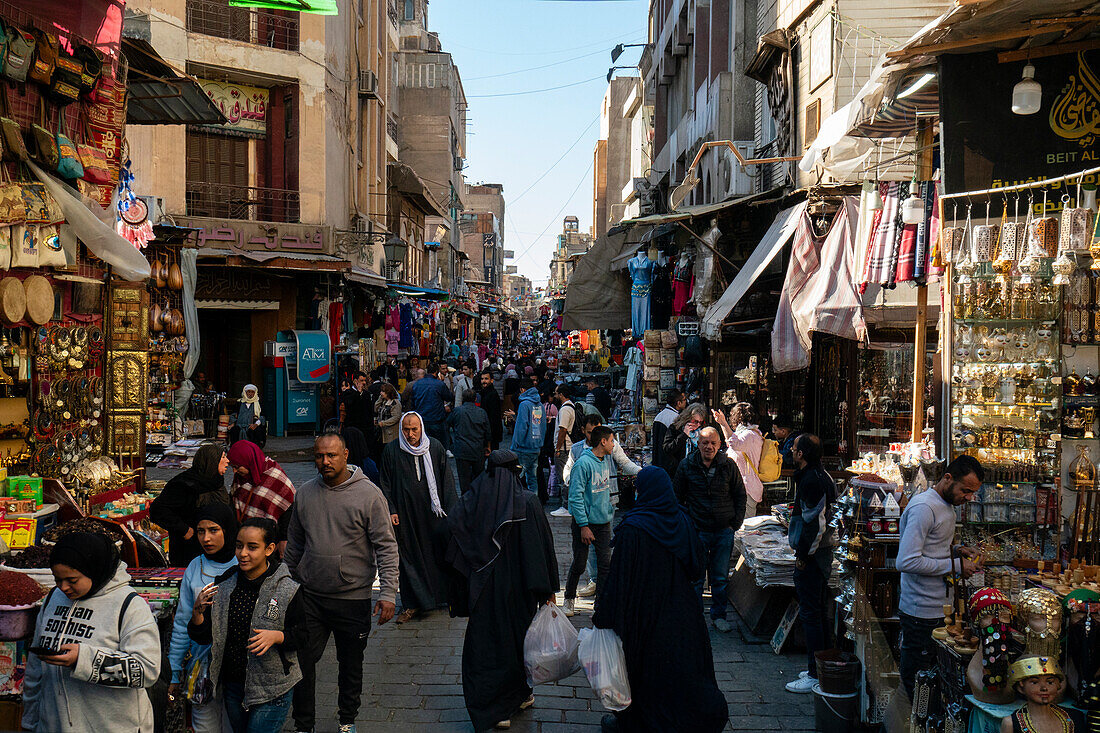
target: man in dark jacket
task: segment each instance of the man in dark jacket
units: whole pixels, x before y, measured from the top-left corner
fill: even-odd
[[[794,576],[795,591],[799,601],[799,616],[805,635],[808,663],[807,672],[786,685],[788,692],[809,693],[817,681],[816,652],[828,648],[829,624],[826,614],[826,596],[828,581],[831,572],[832,544],[827,515],[829,506],[836,500],[835,483],[821,465],[821,442],[817,436],[803,432],[795,439],[791,453],[796,469],[794,479],[796,486],[795,500],[792,505],[788,539],[796,557]]]
[[[483,472],[491,435],[491,429],[486,411],[476,404],[477,394],[474,390],[468,389],[462,395],[462,404],[451,412],[447,420],[447,427],[453,431],[452,440],[452,451],[456,460],[460,494],[464,494],[469,488],[472,481]]]
[[[606,389],[599,385],[594,378],[589,378],[586,383],[589,394],[590,401],[602,415],[604,421],[610,420],[614,407],[614,401]]]
[[[454,395],[439,378],[439,368],[437,363],[430,363],[424,376],[417,380],[408,388],[411,400],[411,409],[419,413],[423,419],[425,429],[429,436],[441,441],[445,449],[450,449],[449,438],[444,426]]]
[[[705,427],[699,431],[699,448],[679,463],[673,482],[676,496],[691,518],[704,549],[706,571],[710,578],[712,602],[711,615],[715,628],[722,632],[728,632],[732,627],[726,619],[728,575],[735,531],[744,518],[746,499],[745,488],[737,465],[721,448],[721,436],[715,428]],[[704,582],[702,578],[696,583],[697,592],[702,596]]]
[[[480,373],[480,391],[478,397],[478,404],[487,413],[491,433],[490,444],[492,450],[496,450],[499,446],[503,433],[503,419],[501,399],[494,384],[493,376],[489,368]]]

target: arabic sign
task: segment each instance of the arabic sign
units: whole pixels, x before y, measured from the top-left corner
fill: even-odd
[[[1042,107],[1037,114],[1022,116],[1011,112],[1012,87],[1020,81],[1023,62],[998,64],[995,52],[981,54],[959,55],[944,54],[940,58],[940,99],[943,128],[944,178],[947,193],[1006,186],[1042,178],[1057,177],[1099,165],[1100,155],[1100,53],[1094,52],[1062,55],[1033,60],[1036,80],[1043,86]]]
[[[204,217],[175,217],[179,226],[195,228],[187,240],[200,248],[223,249],[239,252],[291,252],[321,254],[333,254],[334,242],[330,227],[315,225],[259,222],[239,220],[223,220]]]
[[[198,79],[201,88],[227,118],[229,122],[223,125],[204,125],[204,127],[225,132],[232,131],[258,137],[266,136],[266,115],[269,104],[269,90],[235,83]]]

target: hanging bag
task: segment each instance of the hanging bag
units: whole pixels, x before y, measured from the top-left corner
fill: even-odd
[[[30,158],[51,172],[57,171],[58,161],[58,151],[55,135],[49,128],[45,101],[40,97],[37,108],[37,121],[31,124],[30,129],[25,132],[24,137],[26,148]]]
[[[11,182],[8,177],[4,166],[0,166],[0,270],[7,270],[11,267],[12,255],[12,241],[14,229],[18,226],[23,224],[25,217],[21,191],[19,185]]]
[[[613,629],[585,628],[579,633],[578,656],[592,689],[600,703],[607,709],[615,712],[622,711],[630,706],[632,699],[622,642]]]
[[[77,148],[83,169],[82,179],[87,182],[98,185],[104,185],[110,183],[110,176],[106,153],[95,145],[88,125],[87,118],[82,107],[81,112],[82,142],[77,144]]]
[[[58,131],[56,135],[56,143],[58,154],[58,161],[57,170],[60,177],[70,180],[81,179],[84,175],[84,169],[76,146],[65,132],[65,112],[62,108],[59,112]]]
[[[34,35],[14,25],[7,25],[7,47],[3,59],[3,75],[16,82],[24,82],[27,78],[28,71],[31,65],[36,44]]]
[[[20,126],[11,113],[7,85],[0,83],[0,138],[2,138],[2,149],[0,149],[0,157],[6,161],[21,161],[27,159],[27,151]]]
[[[104,62],[103,54],[95,48],[85,45],[79,45],[74,52],[73,57],[81,63],[82,68],[79,86],[80,94],[87,97],[92,94],[100,80],[102,74]]]
[[[577,654],[578,642],[578,635],[576,630],[560,608],[553,604],[541,605],[525,635],[523,650],[527,682],[528,686],[558,681],[575,673],[580,667]]]
[[[32,81],[48,86],[51,82],[59,54],[59,41],[57,35],[40,30],[35,32],[35,41],[33,62],[27,75]]]
[[[48,94],[55,103],[62,106],[75,102],[80,98],[81,90],[81,81],[84,70],[84,63],[62,47],[59,51],[49,87]]]

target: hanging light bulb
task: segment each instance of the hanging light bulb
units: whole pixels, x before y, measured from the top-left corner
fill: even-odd
[[[883,209],[884,203],[880,191],[878,181],[872,181],[866,180],[863,185],[868,194],[868,199],[869,209],[873,211],[879,211]]]
[[[910,184],[910,197],[904,201],[902,208],[902,220],[905,225],[917,225],[923,223],[925,216],[925,207],[923,199],[920,196],[919,186],[915,179]]]
[[[1042,95],[1042,88],[1039,82],[1035,81],[1035,67],[1029,63],[1023,68],[1021,80],[1013,87],[1011,110],[1016,115],[1029,115],[1037,113],[1041,109]]]

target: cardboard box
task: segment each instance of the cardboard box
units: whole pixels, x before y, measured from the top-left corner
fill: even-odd
[[[34,513],[37,508],[34,499],[21,499],[5,498],[0,504],[6,514],[27,514]]]
[[[11,498],[24,499],[34,499],[37,505],[43,504],[43,479],[40,477],[20,476],[8,477],[8,494]]]

